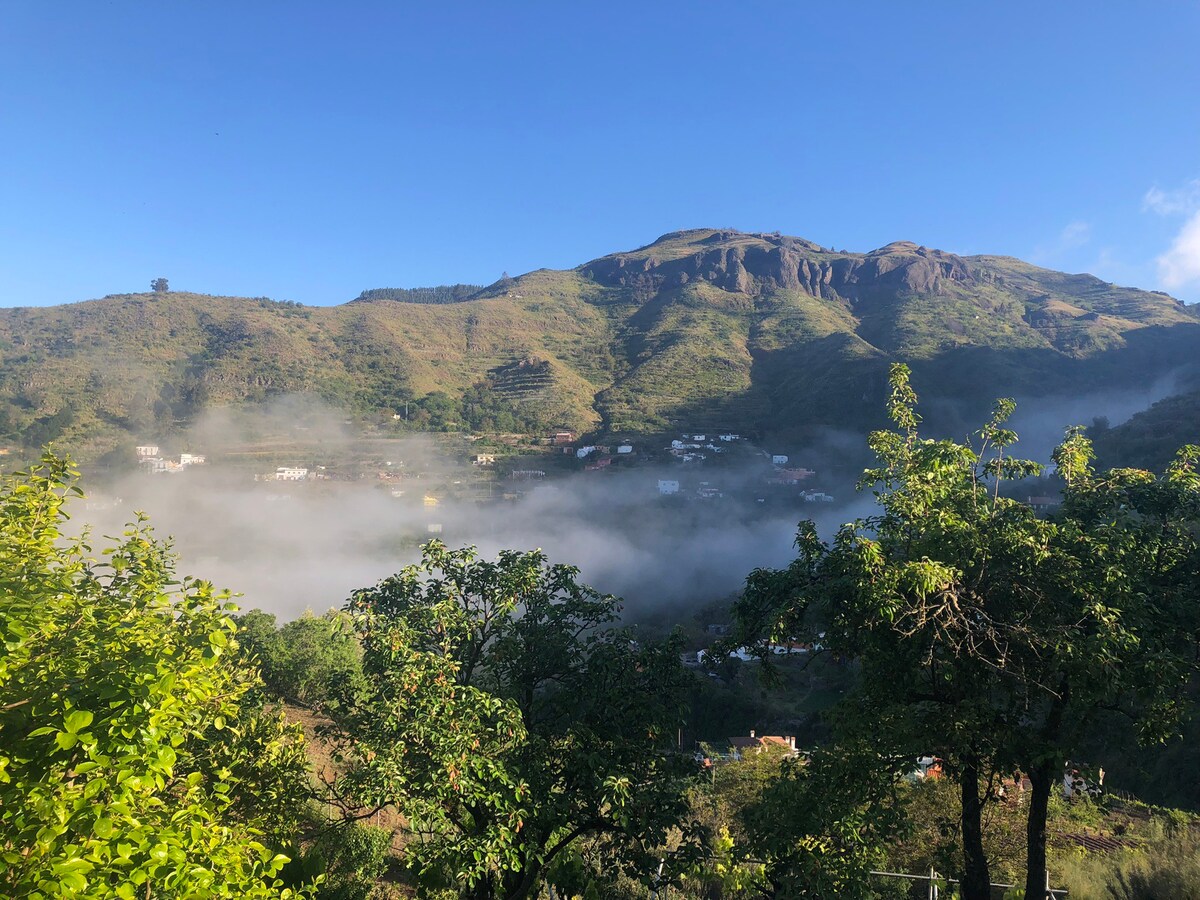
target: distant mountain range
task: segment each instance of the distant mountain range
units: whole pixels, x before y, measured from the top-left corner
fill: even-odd
[[[859,431],[881,422],[889,363],[907,360],[933,418],[948,428],[978,418],[995,395],[1067,394],[1145,385],[1200,358],[1200,314],[1167,294],[1112,285],[1089,275],[1067,275],[1003,256],[960,256],[899,241],[865,254],[840,251],[778,234],[699,229],[667,234],[645,247],[596,259],[571,270],[539,270],[480,288],[470,285],[365,291],[358,299],[333,308],[175,292],[117,295],[71,305],[0,309],[0,434],[32,446],[55,438],[88,455],[177,431],[208,406],[259,401],[281,394],[311,393],[368,418],[406,414],[411,427],[530,431],[564,425],[581,431],[654,432],[715,427],[799,440],[830,427]]]

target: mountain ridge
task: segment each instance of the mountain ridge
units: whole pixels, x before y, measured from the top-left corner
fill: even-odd
[[[1200,358],[1200,314],[1167,294],[1117,286],[1088,275],[1060,273],[1002,255],[963,256],[901,240],[864,253],[833,250],[799,237],[720,229],[689,229],[665,234],[640,248],[612,253],[564,270],[540,269],[490,284],[367,290],[351,301],[330,307],[179,292],[120,295],[51,307],[0,309],[0,433],[10,440],[61,439],[97,454],[129,440],[178,431],[208,406],[261,401],[284,393],[310,393],[383,423],[403,406],[413,427],[529,431],[561,425],[583,431],[653,432],[718,424],[745,432],[801,438],[823,428],[863,429],[879,423],[890,362],[908,361],[924,394],[966,421],[996,395],[1068,392],[1145,382]]]

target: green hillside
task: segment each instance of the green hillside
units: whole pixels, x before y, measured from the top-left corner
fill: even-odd
[[[1118,287],[1087,275],[1065,275],[1006,257],[955,255],[901,241],[865,254],[835,251],[798,238],[705,229],[668,234],[644,248],[603,257],[568,271],[539,270],[480,289],[465,285],[411,290],[377,289],[335,308],[183,293],[132,294],[55,307],[0,309],[0,434],[31,446],[55,438],[90,456],[129,440],[160,437],[182,427],[205,407],[264,400],[276,395],[309,392],[366,417],[407,412],[410,427],[532,431],[560,425],[585,430],[659,431],[679,426],[798,436],[826,426],[860,429],[877,422],[890,361],[908,360],[932,410],[942,399],[948,425],[958,415],[977,417],[978,407],[998,394],[1066,393],[1147,382],[1196,358],[1200,342],[1200,316],[1165,294]]]
[[[1200,392],[1190,392],[1165,398],[1116,427],[1108,427],[1106,422],[1096,422],[1089,430],[1089,435],[1093,438],[1100,462],[1107,466],[1132,466],[1161,472],[1174,458],[1179,448],[1189,444],[1200,444]]]

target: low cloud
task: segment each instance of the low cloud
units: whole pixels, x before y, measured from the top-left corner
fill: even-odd
[[[1175,289],[1200,282],[1200,179],[1193,179],[1176,189],[1166,190],[1156,187],[1151,188],[1143,198],[1143,210],[1166,216],[1176,216],[1183,215],[1188,217],[1167,251],[1156,258],[1159,279],[1164,288]]]
[[[1156,186],[1147,191],[1143,199],[1143,210],[1162,215],[1176,215],[1192,213],[1200,207],[1200,179],[1193,179],[1179,188],[1167,191]]]
[[[1085,246],[1092,240],[1092,229],[1090,223],[1080,220],[1076,220],[1067,224],[1053,241],[1036,248],[1033,255],[1034,260],[1049,263],[1057,261],[1062,255]]]
[[[1163,285],[1171,290],[1195,283],[1200,283],[1200,212],[1196,212],[1190,217],[1177,235],[1168,251],[1157,258],[1159,277]]]

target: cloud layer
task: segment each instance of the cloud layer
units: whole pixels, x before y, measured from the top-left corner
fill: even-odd
[[[1165,216],[1187,215],[1187,219],[1168,250],[1156,259],[1160,281],[1164,287],[1174,290],[1194,283],[1200,283],[1200,179],[1194,179],[1177,189],[1165,191],[1157,187],[1151,188],[1143,198],[1143,209]]]

